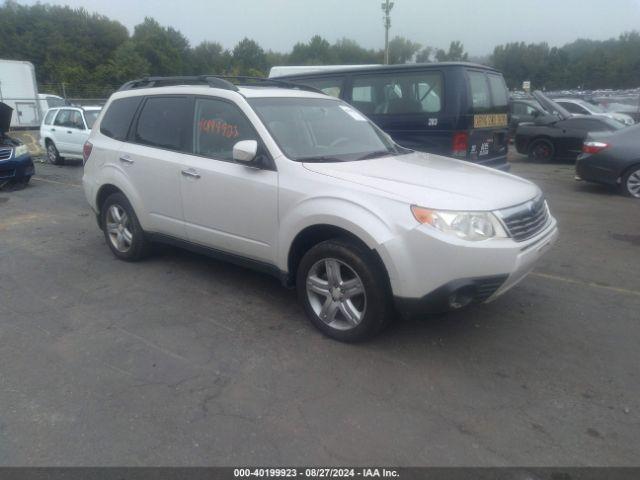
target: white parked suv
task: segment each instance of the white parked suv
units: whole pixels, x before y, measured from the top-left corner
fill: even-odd
[[[526,180],[496,170],[438,156],[410,151],[393,143],[388,136],[348,104],[303,87],[296,88],[283,82],[247,80],[241,86],[216,77],[147,78],[129,83],[111,97],[84,147],[84,190],[110,248],[117,258],[132,261],[144,257],[153,241],[172,243],[274,274],[287,285],[295,286],[309,318],[322,332],[341,341],[357,341],[377,332],[398,312],[403,314],[441,312],[495,299],[519,282],[557,238],[557,227],[539,188]]]
[[[47,160],[51,163],[58,165],[63,163],[65,158],[74,159],[82,159],[82,149],[89,136],[92,127],[102,108],[98,106],[93,107],[62,107],[49,109],[45,115],[40,130],[40,144],[46,152]]]

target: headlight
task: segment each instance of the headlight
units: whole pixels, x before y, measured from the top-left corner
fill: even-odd
[[[29,153],[28,149],[26,145],[20,145],[15,148],[15,157],[18,157],[22,155],[27,154]]]
[[[462,239],[470,241],[480,241],[492,238],[507,238],[508,236],[498,219],[491,212],[464,212],[442,211],[432,210],[412,205],[411,210],[416,220],[423,224],[428,224],[437,229],[443,232],[454,235]]]

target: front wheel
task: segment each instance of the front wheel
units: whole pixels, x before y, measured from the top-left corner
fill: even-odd
[[[52,141],[48,141],[46,151],[48,161],[52,164],[57,165],[62,165],[64,162],[63,158],[60,156],[56,146]]]
[[[548,140],[544,139],[538,139],[533,142],[529,148],[529,160],[538,162],[542,162],[546,163],[554,159],[555,153],[555,148],[552,142]]]
[[[629,196],[640,199],[640,166],[636,166],[626,173],[623,179],[622,185],[624,193]]]
[[[308,316],[314,325],[327,336],[340,341],[349,342],[361,341],[379,332],[389,323],[393,311],[391,297],[385,271],[371,251],[356,243],[346,240],[337,239],[323,242],[310,249],[304,256],[298,269],[296,281],[298,295]]]

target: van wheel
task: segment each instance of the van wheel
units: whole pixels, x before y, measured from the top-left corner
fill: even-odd
[[[121,193],[112,193],[105,201],[101,208],[101,226],[103,230],[107,244],[115,256],[121,260],[130,261],[137,261],[142,259],[149,254],[150,244],[146,238],[144,232],[130,203],[126,197]]]
[[[60,156],[58,151],[54,143],[49,140],[46,145],[47,147],[46,151],[47,159],[51,164],[57,165],[61,165],[64,163],[64,159]]]
[[[640,166],[636,166],[629,170],[624,176],[622,183],[623,192],[627,195],[635,198],[640,199]]]
[[[336,239],[323,242],[315,246],[304,255],[298,268],[296,281],[298,296],[311,322],[326,335],[334,339],[345,342],[356,342],[369,338],[383,329],[390,321],[393,311],[392,303],[386,275],[375,256],[365,248],[349,240]]]
[[[555,148],[552,142],[548,140],[544,139],[538,139],[533,142],[530,146],[528,156],[529,156],[529,160],[537,162],[548,162],[554,159],[555,153]]]

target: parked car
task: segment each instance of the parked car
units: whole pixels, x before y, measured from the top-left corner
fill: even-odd
[[[27,148],[20,140],[10,137],[7,133],[10,127],[13,109],[6,104],[0,102],[0,184],[10,181],[27,184],[35,172],[34,165],[30,154]]]
[[[520,123],[516,131],[515,142],[516,148],[519,153],[528,155],[531,160],[545,162],[557,159],[575,160],[582,150],[583,143],[590,132],[613,132],[621,129],[625,126],[619,122],[606,117],[579,115],[573,115],[558,104],[550,99],[540,92],[534,92],[534,96],[545,109],[546,114],[538,117],[531,123]]]
[[[580,115],[590,115],[609,118],[620,122],[625,125],[633,125],[635,122],[633,118],[629,115],[622,113],[608,112],[600,106],[593,104],[581,99],[560,98],[562,99],[554,99],[555,102],[566,109],[569,113]]]
[[[167,242],[276,275],[287,285],[295,286],[302,304],[314,325],[327,335],[342,341],[357,341],[379,331],[394,316],[394,306],[402,313],[442,311],[495,299],[519,282],[557,238],[557,227],[540,189],[529,181],[498,171],[443,157],[416,152],[397,145],[373,123],[344,101],[300,88],[293,90],[288,83],[262,81],[238,86],[216,77],[148,78],[128,83],[111,97],[84,147],[84,190],[112,253],[127,262],[142,259],[153,241]]]
[[[540,116],[545,115],[545,111],[538,101],[531,99],[518,98],[511,101],[511,116],[509,124],[510,138],[514,138],[518,125],[521,123],[534,122],[537,117]]]
[[[583,153],[577,158],[576,169],[576,175],[577,179],[614,186],[620,187],[624,194],[640,199],[640,124],[612,133],[591,133],[584,142]]]
[[[45,149],[48,161],[53,164],[58,165],[63,163],[65,159],[82,159],[82,148],[87,139],[95,121],[102,107],[68,107],[54,108],[47,111],[40,128],[40,144]]]
[[[505,170],[510,169],[507,163],[509,96],[502,74],[498,71],[486,66],[460,62],[423,64],[363,67],[359,66],[278,76],[279,79],[311,86],[348,102],[372,120],[402,146],[415,150],[443,155]]]

